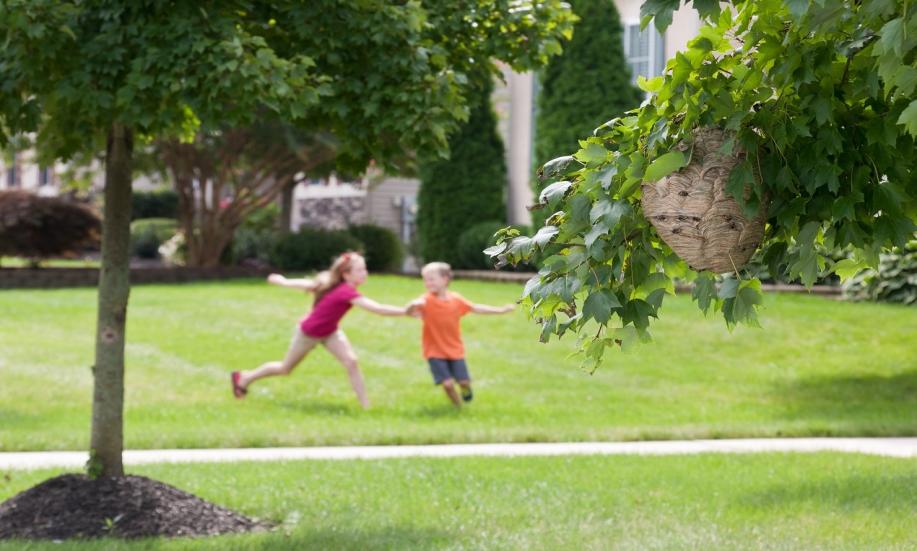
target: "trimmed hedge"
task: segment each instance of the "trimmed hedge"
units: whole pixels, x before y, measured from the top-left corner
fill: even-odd
[[[162,191],[142,192],[134,192],[132,195],[132,209],[131,216],[132,220],[146,219],[151,218],[163,218],[176,219],[178,212],[178,196],[176,192],[172,190],[160,190]]]
[[[404,257],[404,249],[400,240],[396,234],[387,228],[370,224],[350,226],[346,231],[363,243],[363,251],[366,259],[368,270],[373,271],[400,271]]]
[[[131,252],[133,256],[149,259],[154,259],[159,257],[158,247],[164,242],[172,238],[178,232],[178,225],[176,219],[162,218],[137,219],[131,223]]]
[[[488,75],[469,101],[471,109],[469,120],[449,139],[450,159],[425,160],[420,166],[421,186],[418,197],[418,236],[421,255],[424,261],[443,261],[458,265],[457,246],[458,237],[467,229],[479,222],[504,219],[505,215],[505,192],[507,176],[503,144],[497,131],[496,118],[490,100],[492,84]]]
[[[363,250],[363,243],[347,232],[342,230],[332,231],[305,228],[296,233],[288,234],[279,238],[270,255],[271,264],[283,270],[298,270],[302,271],[321,270],[329,267],[335,256],[350,250]]]

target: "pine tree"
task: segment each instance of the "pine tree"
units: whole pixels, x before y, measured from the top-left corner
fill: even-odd
[[[497,122],[490,98],[493,86],[488,78],[476,91],[468,121],[449,139],[450,158],[424,161],[420,166],[421,186],[418,199],[418,229],[421,255],[424,261],[444,261],[460,267],[456,243],[463,231],[482,221],[505,221],[505,190],[507,183],[507,172],[502,141],[497,130]]]
[[[536,124],[535,161],[537,167],[554,158],[571,154],[579,149],[578,140],[589,136],[596,127],[630,109],[638,106],[644,94],[630,83],[631,75],[623,54],[622,28],[619,15],[612,0],[572,0],[573,10],[581,20],[575,25],[573,39],[564,46],[562,55],[553,58],[541,75]],[[536,183],[536,194],[540,189],[540,184]]]

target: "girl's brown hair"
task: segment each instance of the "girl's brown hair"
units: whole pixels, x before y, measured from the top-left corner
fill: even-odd
[[[343,274],[349,271],[355,258],[362,258],[360,254],[348,251],[337,257],[329,268],[329,269],[321,272],[316,276],[315,280],[318,284],[314,291],[315,295],[314,304],[317,304],[323,296],[333,289],[343,281]]]

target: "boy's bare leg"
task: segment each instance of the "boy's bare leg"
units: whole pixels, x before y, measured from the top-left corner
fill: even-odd
[[[473,399],[473,394],[470,380],[459,380],[458,382],[461,388],[461,393],[463,401],[469,402]]]
[[[445,379],[442,383],[443,389],[447,395],[456,407],[461,407],[462,404],[461,399],[458,394],[455,387],[455,380],[451,379]]]
[[[361,405],[364,409],[368,409],[370,404],[366,393],[364,380],[358,365],[357,357],[348,340],[342,331],[338,331],[327,338],[324,342],[325,347],[331,352],[346,369],[352,387]]]

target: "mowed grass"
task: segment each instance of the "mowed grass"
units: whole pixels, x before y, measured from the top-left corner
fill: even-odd
[[[419,349],[420,322],[411,318],[385,318],[354,309],[342,323],[360,357],[373,408],[360,411],[342,368],[321,348],[290,375],[254,384],[246,400],[235,400],[230,393],[229,373],[282,357],[298,319],[310,306],[304,294],[250,280],[203,284],[134,286],[128,312],[125,442],[127,448],[209,447],[653,439],[835,435],[917,435],[917,309],[880,304],[853,304],[799,295],[769,295],[762,313],[762,329],[741,327],[730,334],[719,316],[704,317],[687,296],[669,297],[652,331],[656,341],[631,353],[612,353],[595,374],[580,370],[573,336],[544,345],[537,342],[538,328],[521,310],[505,316],[468,316],[463,321],[468,363],[475,382],[475,401],[459,412],[433,384]],[[94,289],[0,291],[0,451],[86,449],[90,424],[96,295]],[[372,276],[361,291],[380,302],[403,304],[423,292],[419,278]],[[513,284],[455,281],[453,288],[475,302],[500,304],[516,300],[522,287]]]
[[[841,454],[759,454],[651,457],[595,456],[539,458],[470,458],[144,466],[131,471],[174,485],[208,500],[278,525],[274,532],[192,540],[166,540],[67,542],[67,549],[89,550],[106,549],[277,549],[499,549],[503,550],[608,549],[871,549],[914,549],[917,545],[917,461]],[[0,501],[57,473],[13,471],[0,480]],[[61,549],[60,543],[0,542],[0,550]]]

